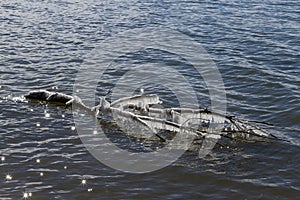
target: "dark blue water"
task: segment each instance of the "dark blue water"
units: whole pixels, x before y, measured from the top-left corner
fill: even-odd
[[[296,1],[186,1],[100,1],[94,0],[80,1],[0,1],[0,36],[0,156],[6,158],[0,164],[0,199],[23,199],[23,192],[32,192],[30,199],[176,199],[298,199],[300,194],[299,158],[300,148],[299,130],[300,126],[300,52],[300,32],[299,17],[300,3]],[[23,101],[22,95],[33,89],[45,89],[72,94],[76,73],[85,63],[90,54],[102,41],[125,31],[148,27],[172,29],[188,36],[202,45],[216,64],[223,78],[227,96],[227,112],[243,118],[271,122],[276,126],[267,128],[274,134],[291,142],[275,141],[252,143],[232,141],[226,144],[229,148],[215,147],[211,154],[200,160],[195,151],[186,152],[178,161],[163,169],[145,174],[128,174],[108,168],[90,155],[76,132],[71,109]],[[126,64],[116,62],[103,80],[99,80],[97,94],[104,95],[122,75],[122,70],[126,70]],[[210,107],[207,92],[191,71],[184,67],[182,72],[190,79],[199,94],[200,105]],[[158,58],[156,53],[144,51],[127,57],[125,61],[143,65]],[[166,98],[168,106],[177,106],[168,95],[170,91],[157,83],[146,89]],[[181,67],[182,61],[170,58],[163,63]],[[81,180],[87,180],[86,184],[81,184]],[[117,138],[117,131],[111,130]]]

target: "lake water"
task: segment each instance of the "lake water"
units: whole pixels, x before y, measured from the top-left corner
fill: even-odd
[[[296,1],[237,1],[99,1],[94,0],[78,1],[54,1],[5,0],[0,2],[0,17],[1,27],[0,36],[0,155],[2,159],[0,166],[0,199],[22,199],[25,191],[30,199],[218,199],[297,199],[300,195],[300,132],[300,66],[300,30],[299,17],[300,3]],[[148,28],[150,27],[174,30],[186,35],[199,43],[208,53],[218,68],[223,79],[227,96],[227,113],[247,119],[270,122],[276,125],[268,128],[271,133],[290,142],[270,141],[253,143],[230,141],[226,143],[227,149],[216,145],[211,154],[202,159],[197,158],[197,152],[189,151],[173,164],[160,170],[144,174],[133,174],[121,172],[107,167],[92,156],[86,149],[73,127],[75,126],[71,109],[49,105],[45,105],[24,101],[23,95],[32,89],[45,89],[72,94],[77,72],[85,63],[92,51],[96,48],[107,38],[129,30]],[[198,94],[199,104],[204,107],[209,107],[209,97],[203,81],[199,79],[186,67],[182,67],[185,62],[164,52],[152,50],[137,52],[118,61],[107,72],[102,80],[98,80],[97,95],[105,95],[130,67],[126,62],[142,66],[152,62],[172,65],[188,78]],[[165,99],[167,106],[177,106],[173,93],[159,83],[145,85],[147,93],[156,93]],[[111,130],[113,139],[120,144],[128,142],[125,136],[117,130]],[[156,74],[163,73],[158,68]],[[116,50],[114,57],[119,58]],[[132,87],[138,89],[134,82]],[[82,180],[86,180],[86,184],[82,184]]]

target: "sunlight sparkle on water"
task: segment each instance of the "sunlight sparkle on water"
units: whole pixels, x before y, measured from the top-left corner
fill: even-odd
[[[26,192],[23,193],[23,198],[26,199],[29,197],[29,194]]]
[[[32,197],[32,193],[30,192],[24,192],[23,194],[23,198],[25,199],[29,199],[27,198]]]
[[[3,155],[1,158],[2,163],[4,160],[5,162],[5,157]]]
[[[82,179],[81,182],[82,185],[85,185],[87,183],[86,179]]]
[[[12,176],[9,174],[7,174],[5,178],[6,178],[7,181],[12,180]]]

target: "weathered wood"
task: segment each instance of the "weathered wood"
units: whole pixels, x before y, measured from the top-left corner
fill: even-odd
[[[207,137],[212,137],[217,138],[221,136],[237,134],[244,138],[251,136],[274,139],[276,137],[265,130],[252,124],[248,121],[239,119],[233,116],[225,115],[205,109],[175,108],[156,108],[151,106],[162,103],[156,94],[144,95],[138,95],[122,98],[110,103],[104,98],[100,98],[100,104],[94,107],[89,107],[84,104],[79,97],[68,95],[61,93],[44,90],[34,90],[25,95],[25,98],[37,100],[52,103],[58,103],[66,106],[73,105],[94,115],[98,115],[99,112],[103,114],[111,115],[117,119],[120,118],[126,119],[138,123],[142,126],[146,127],[154,133],[163,142],[167,141],[156,133],[160,130],[187,134],[197,139]]]

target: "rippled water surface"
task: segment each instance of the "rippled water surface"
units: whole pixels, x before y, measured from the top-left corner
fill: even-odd
[[[300,77],[300,55],[299,50],[300,32],[299,17],[300,3],[296,1],[235,1],[99,1],[94,0],[78,1],[33,1],[25,0],[11,1],[1,0],[0,5],[0,21],[1,25],[0,38],[0,157],[0,199],[22,199],[25,192],[33,194],[30,199],[193,199],[297,199],[300,195],[299,155],[300,151]],[[200,43],[214,61],[222,76],[226,88],[228,113],[244,118],[270,122],[274,124],[269,131],[290,142],[274,141],[251,143],[230,141],[226,144],[227,148],[215,147],[211,154],[202,159],[197,158],[197,152],[189,151],[173,164],[160,170],[145,174],[132,174],[120,172],[103,165],[90,154],[82,143],[74,127],[72,111],[61,107],[24,101],[23,95],[32,89],[45,89],[72,94],[76,74],[80,68],[84,66],[92,51],[100,45],[102,41],[125,31],[149,27],[175,30]],[[116,49],[114,63],[98,82],[97,95],[105,95],[130,67],[154,63],[158,65],[171,66],[183,73],[195,89],[201,106],[209,107],[209,98],[203,81],[197,78],[186,62],[171,54],[151,49],[134,53],[120,58]],[[174,95],[170,90],[159,83],[152,83],[145,86],[147,92],[156,93],[165,99],[167,106],[177,106]],[[114,140],[126,141],[126,137],[108,126]],[[157,75],[164,73],[157,66]],[[138,89],[134,82],[132,87]],[[82,180],[86,180],[86,184],[82,184]]]

